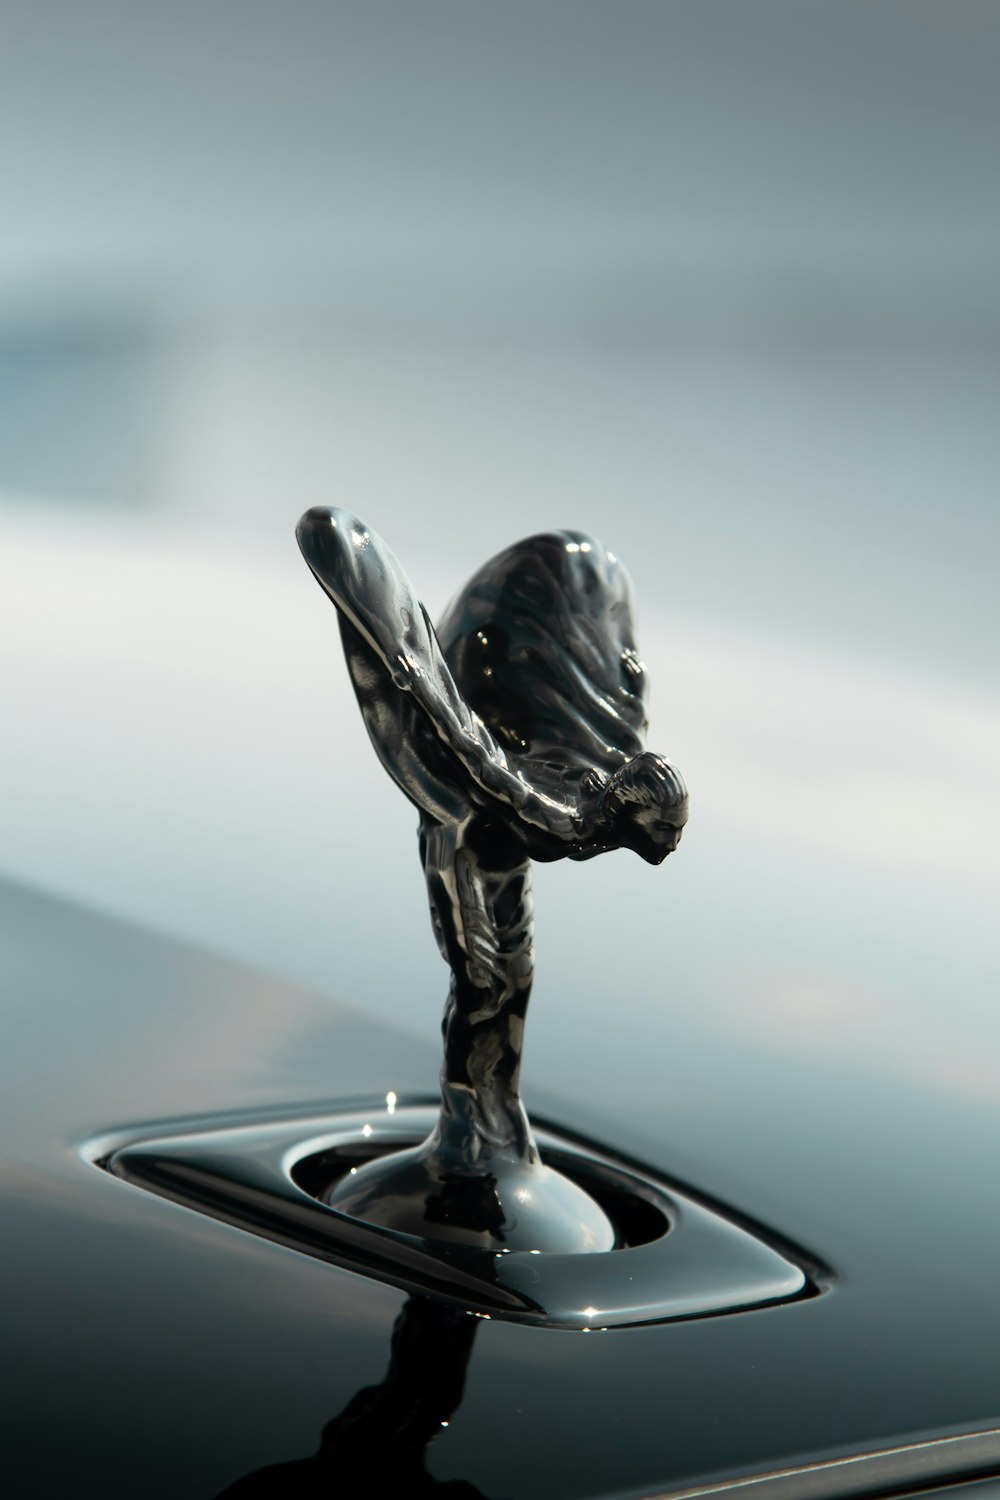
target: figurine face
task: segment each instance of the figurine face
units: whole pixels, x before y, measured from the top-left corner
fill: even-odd
[[[628,808],[622,822],[626,825],[622,832],[622,842],[649,863],[655,865],[661,864],[678,845],[684,825],[668,821],[663,809],[653,806]]]

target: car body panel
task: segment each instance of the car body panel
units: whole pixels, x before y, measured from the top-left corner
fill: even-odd
[[[280,1118],[355,1098],[426,1092],[438,1066],[434,1047],[375,1026],[346,1006],[77,907],[4,884],[0,912],[6,995],[2,1102],[4,1239],[9,1469],[32,1494],[211,1495],[259,1467],[313,1453],[324,1425],[384,1372],[403,1293],[144,1192],[93,1167],[84,1146],[107,1131],[235,1113]],[[428,1470],[440,1479],[464,1479],[489,1496],[557,1499],[665,1493],[904,1442],[1000,1425],[1000,1304],[996,1296],[1000,1218],[993,1182],[998,1132],[997,1104],[971,1092],[934,1105],[912,1084],[809,1095],[808,1078],[797,1079],[740,1128],[727,1099],[727,1070],[756,1066],[732,1038],[719,1049],[718,1091],[695,1108],[679,1092],[637,1105],[626,1080],[610,1078],[590,1109],[554,1093],[531,1096],[537,1113],[659,1171],[813,1253],[831,1274],[821,1295],[789,1305],[589,1336],[486,1321],[478,1330],[459,1409],[428,1453]]]

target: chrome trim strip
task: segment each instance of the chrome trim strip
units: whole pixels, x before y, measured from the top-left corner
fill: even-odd
[[[729,1479],[685,1489],[660,1490],[653,1494],[635,1495],[636,1500],[712,1500],[712,1496],[733,1500],[842,1500],[863,1495],[911,1493],[929,1484],[992,1477],[1000,1473],[1000,1427],[936,1438],[784,1469]]]

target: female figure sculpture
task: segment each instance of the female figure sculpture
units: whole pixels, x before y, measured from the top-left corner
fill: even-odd
[[[454,600],[435,630],[398,562],[379,537],[346,511],[316,507],[303,516],[296,535],[308,565],[337,608],[347,663],[369,735],[382,764],[419,811],[421,852],[437,943],[452,972],[445,1017],[441,1123],[423,1147],[370,1164],[335,1190],[329,1201],[343,1212],[422,1237],[494,1249],[598,1250],[611,1248],[613,1233],[603,1212],[583,1190],[541,1163],[518,1092],[522,1036],[533,971],[530,860],[584,859],[625,846],[657,865],[675,848],[687,817],[687,792],[679,774],[666,759],[643,750],[646,675],[635,646],[631,585],[623,566],[601,543],[576,532],[548,533],[517,543],[483,566]]]

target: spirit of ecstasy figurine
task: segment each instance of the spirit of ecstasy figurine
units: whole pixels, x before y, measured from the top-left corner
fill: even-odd
[[[616,1237],[607,1214],[581,1186],[541,1161],[518,1091],[525,1014],[533,976],[530,860],[586,859],[624,846],[657,865],[676,847],[687,817],[687,791],[679,773],[666,759],[642,749],[646,676],[635,645],[631,584],[621,562],[598,541],[576,532],[548,533],[515,544],[483,566],[449,606],[436,631],[396,558],[376,534],[345,510],[314,508],[301,519],[296,536],[309,567],[337,608],[346,658],[366,727],[383,766],[418,810],[420,846],[436,940],[452,974],[445,1014],[440,1123],[425,1144],[371,1162],[334,1186],[326,1201],[340,1212],[427,1240],[490,1250],[607,1251]]]

